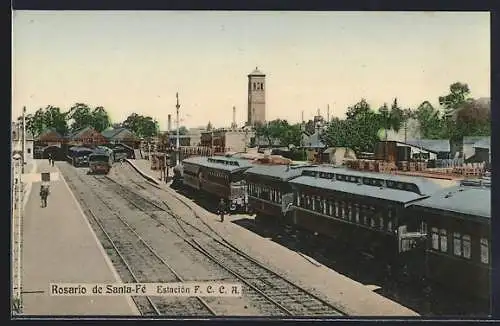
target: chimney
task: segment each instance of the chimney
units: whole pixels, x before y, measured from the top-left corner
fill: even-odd
[[[304,123],[304,111],[302,111],[301,114],[302,118],[300,119],[302,119],[302,123]]]
[[[327,106],[327,120],[329,123],[330,119],[330,112],[329,103]]]
[[[168,114],[168,118],[167,129],[168,132],[171,132],[171,114]]]
[[[236,129],[236,109],[234,105],[233,108],[233,114],[232,125],[232,129]]]

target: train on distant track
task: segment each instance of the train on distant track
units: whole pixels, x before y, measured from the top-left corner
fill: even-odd
[[[491,210],[490,187],[480,182],[473,183],[351,170],[347,168],[307,164],[271,165],[255,164],[251,161],[232,157],[188,157],[174,171],[174,182],[194,191],[225,199],[232,211],[255,212],[257,222],[268,221],[288,225],[341,241],[356,249],[388,262],[397,271],[404,271],[419,278],[424,277],[460,291],[480,297],[490,298],[491,257]]]

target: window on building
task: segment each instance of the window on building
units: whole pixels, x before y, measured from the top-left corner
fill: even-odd
[[[456,256],[461,256],[462,254],[462,247],[461,234],[457,232],[454,232],[453,235],[453,251]]]
[[[462,253],[464,258],[470,259],[471,257],[471,239],[469,235],[463,235],[462,240]]]
[[[334,202],[335,208],[335,217],[339,217],[339,202],[337,201]]]
[[[447,231],[445,229],[441,229],[440,232],[440,248],[442,252],[447,252]]]
[[[432,249],[437,250],[439,250],[439,237],[438,230],[436,227],[432,227],[434,228],[431,228],[432,247]]]
[[[256,90],[256,84],[254,81],[253,86],[253,90]]]
[[[27,153],[30,154],[31,154],[31,148],[27,148]]]
[[[488,239],[484,238],[482,238],[480,239],[481,251],[481,262],[485,264],[489,264],[489,243]]]
[[[327,208],[326,201],[324,198],[322,201],[322,213],[326,215],[327,213]]]
[[[328,203],[329,208],[328,215],[332,216],[333,212],[333,204],[331,200],[329,200]]]
[[[379,215],[379,228],[382,230],[384,230],[384,219],[382,215]]]
[[[353,215],[353,206],[351,202],[349,202],[348,205],[348,220],[351,221],[352,221]]]
[[[355,207],[355,219],[356,223],[359,223],[360,221],[360,208],[358,204],[356,202]]]
[[[347,215],[346,212],[346,202],[344,201],[341,202],[342,212],[342,218],[344,218],[345,219]]]

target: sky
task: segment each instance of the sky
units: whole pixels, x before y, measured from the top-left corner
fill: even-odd
[[[319,108],[325,117],[328,104],[331,116],[343,117],[347,108],[363,98],[375,109],[397,97],[401,106],[416,108],[424,99],[438,105],[438,97],[447,94],[451,83],[458,81],[469,84],[472,97],[490,97],[490,14],[486,12],[265,12],[170,11],[15,11],[13,15],[12,96],[13,119],[19,115],[25,105],[29,114],[50,104],[68,110],[74,103],[83,102],[93,107],[102,105],[109,113],[113,122],[121,122],[132,112],[153,117],[159,121],[161,130],[166,130],[168,113],[175,119],[176,92],[179,92],[181,124],[189,127],[206,126],[209,120],[217,128],[231,125],[234,105],[237,125],[243,125],[247,116],[247,75],[257,67],[266,75],[266,120],[279,118],[294,122],[301,121],[302,110],[306,120],[313,117]]]

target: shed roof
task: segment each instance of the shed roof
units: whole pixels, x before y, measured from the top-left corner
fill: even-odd
[[[491,143],[490,145],[491,139],[490,137],[486,137],[488,138],[481,139],[474,143],[473,147],[477,148],[490,149],[491,147]]]
[[[445,139],[415,139],[411,140],[408,140],[404,143],[414,146],[418,147],[435,152],[450,152],[451,149],[449,140]]]
[[[315,188],[331,190],[360,196],[386,200],[389,201],[396,202],[404,204],[415,200],[427,197],[412,192],[387,188],[383,188],[341,181],[333,181],[330,179],[325,179],[306,176],[301,176],[290,181],[291,184],[307,186]]]
[[[85,132],[90,131],[97,132],[93,127],[89,126],[87,126],[68,135],[67,138],[71,140],[78,139],[82,137]]]
[[[422,195],[431,195],[445,188],[458,185],[460,183],[455,180],[447,180],[428,178],[416,176],[397,175],[385,173],[372,172],[368,172],[348,169],[344,167],[322,166],[305,168],[304,171],[314,171],[332,173],[341,174],[359,177],[363,177],[386,180],[389,181],[411,183],[416,185]]]
[[[48,128],[43,131],[42,131],[38,137],[40,139],[45,137],[52,133],[55,134],[55,137],[61,139],[64,137],[54,128]]]
[[[309,137],[304,145],[304,147],[309,148],[325,148],[326,146],[321,140],[319,131],[314,133],[314,134]]]
[[[489,136],[466,136],[464,137],[463,138],[463,144],[474,144],[480,141],[487,141],[489,142],[491,137]]]
[[[310,166],[309,164],[294,164],[289,167],[286,165],[256,165],[245,171],[245,174],[249,174],[253,175],[262,176],[283,181],[287,181],[291,179],[301,175],[303,168]]]
[[[254,165],[247,160],[228,157],[223,156],[219,156],[205,157],[200,156],[198,157],[192,157],[184,159],[182,163],[189,163],[197,165],[214,169],[223,170],[233,172],[246,169]]]
[[[454,187],[448,188],[428,198],[413,204],[411,206],[435,209],[442,211],[449,211],[474,216],[478,216],[486,218],[491,218],[491,192],[490,188],[486,187],[456,186],[458,187]]]

